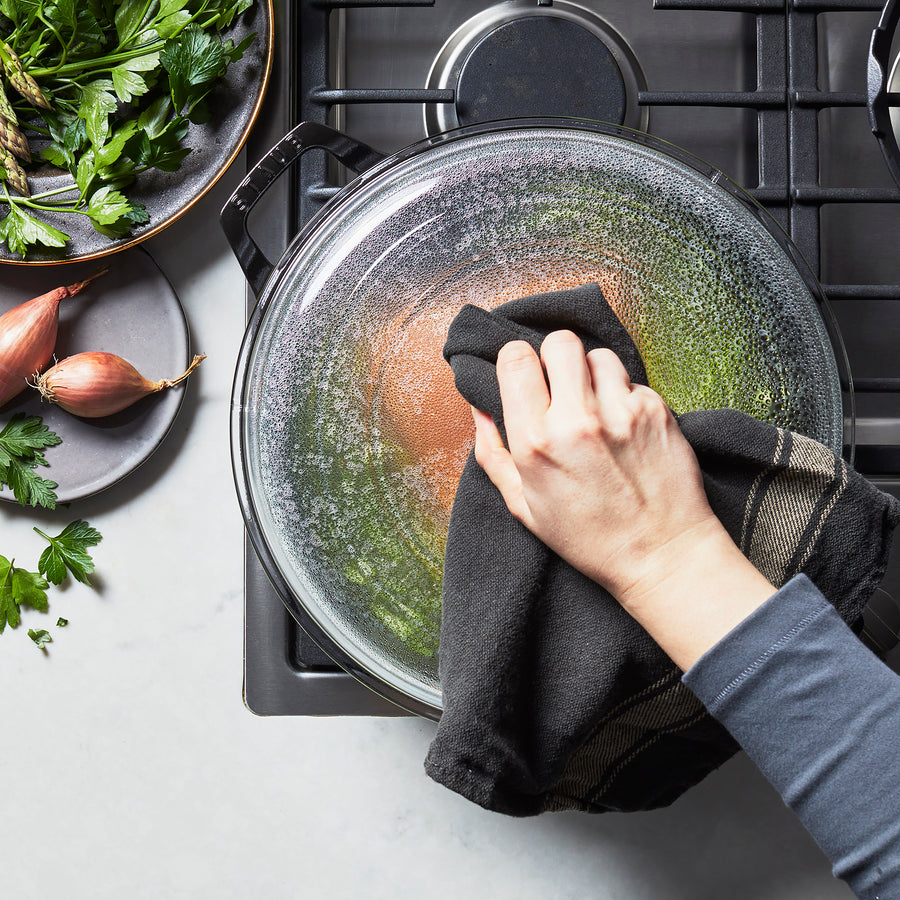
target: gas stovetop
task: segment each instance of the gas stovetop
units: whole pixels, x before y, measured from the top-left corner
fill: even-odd
[[[868,46],[881,12],[880,4],[855,0],[656,0],[512,0],[494,5],[476,0],[276,0],[276,61],[266,105],[246,147],[249,167],[300,120],[323,121],[388,154],[435,132],[493,118],[529,115],[570,115],[612,121],[646,131],[683,148],[719,168],[759,200],[791,236],[823,284],[846,343],[855,388],[857,467],[884,489],[900,496],[900,275],[900,194],[871,130],[866,103]],[[245,584],[245,702],[257,714],[394,715],[402,712],[335,667],[287,613],[247,542]],[[349,177],[325,159],[307,155],[280,191],[270,191],[254,221],[255,237],[272,259],[280,256],[290,239]],[[866,615],[866,639],[900,672],[900,651],[894,647],[900,619],[900,551]]]

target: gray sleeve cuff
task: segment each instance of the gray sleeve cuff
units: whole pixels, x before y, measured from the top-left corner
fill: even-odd
[[[900,897],[900,756],[900,679],[855,637],[836,611],[807,577],[796,576],[706,653],[682,678],[713,716],[725,726],[795,812],[832,862],[834,874],[846,880],[859,898]]]
[[[698,697],[712,713],[718,701],[735,686],[763,665],[767,660],[817,618],[833,609],[824,596],[805,575],[801,574],[793,578],[702,656],[683,676],[683,681]]]

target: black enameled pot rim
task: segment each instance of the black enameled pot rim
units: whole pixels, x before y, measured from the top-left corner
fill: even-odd
[[[802,278],[817,305],[831,343],[843,392],[844,455],[852,464],[855,435],[855,413],[852,382],[843,339],[822,287],[796,245],[766,210],[755,199],[720,170],[676,146],[640,131],[587,119],[543,118],[504,120],[469,126],[426,138],[376,163],[343,188],[299,231],[268,275],[248,322],[237,361],[233,386],[230,429],[234,482],[248,534],[269,579],[294,618],[313,640],[340,666],[372,690],[411,713],[431,719],[439,719],[441,709],[389,684],[341,649],[308,612],[280,570],[260,520],[252,494],[245,458],[244,434],[248,375],[257,337],[270,308],[281,298],[286,280],[293,278],[295,261],[303,254],[306,244],[335,217],[340,217],[346,204],[362,190],[411,159],[447,143],[478,135],[512,130],[533,129],[584,130],[625,139],[689,167],[736,199],[777,241]]]

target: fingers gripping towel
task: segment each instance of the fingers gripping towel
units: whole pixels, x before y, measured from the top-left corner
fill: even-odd
[[[500,495],[470,455],[455,498],[446,548],[440,657],[443,713],[425,764],[431,777],[488,809],[518,816],[568,808],[593,812],[647,809],[668,804],[736,752],[736,744],[682,683],[679,670],[609,594],[561,560],[509,514]],[[679,425],[698,456],[711,506],[749,559],[778,586],[800,571],[807,573],[849,623],[855,623],[884,573],[891,532],[900,517],[900,503],[878,490],[820,444],[728,409],[682,414]],[[467,305],[452,323],[444,350],[462,396],[503,425],[495,368],[497,352],[510,339],[525,339],[537,350],[547,332],[567,327],[580,336],[587,350],[608,346],[620,356],[634,383],[648,383],[635,345],[595,285],[515,300],[490,312]]]

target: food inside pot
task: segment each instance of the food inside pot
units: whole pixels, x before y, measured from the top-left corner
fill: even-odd
[[[651,384],[677,412],[727,406],[805,433],[840,451],[842,414],[835,357],[814,298],[781,246],[741,202],[686,165],[616,136],[559,128],[525,129],[473,135],[434,147],[369,180],[325,218],[284,271],[278,295],[260,326],[247,378],[245,435],[249,486],[277,565],[300,602],[327,634],[377,676],[439,704],[438,650],[443,554],[453,494],[471,441],[471,420],[440,352],[450,320],[464,302],[489,307],[521,296],[597,282],[640,350]]]
[[[303,541],[300,548],[307,565],[317,573],[319,590],[341,590],[347,601],[348,618],[372,617],[409,651],[423,656],[433,656],[438,644],[443,550],[453,490],[454,450],[420,425],[442,428],[446,442],[466,441],[459,408],[445,420],[430,400],[445,393],[446,383],[438,374],[445,365],[439,353],[434,365],[424,362],[431,355],[422,351],[409,357],[422,363],[423,380],[405,378],[394,357],[379,355],[391,330],[341,344],[314,379],[321,389],[308,391],[296,407],[291,425],[294,462],[283,489],[293,508],[302,514]],[[388,379],[386,391],[378,379],[392,369],[397,377]],[[416,339],[410,338],[406,343],[412,350]]]
[[[422,310],[417,314],[393,319],[377,330],[364,349],[367,359],[367,410],[372,429],[381,433],[386,443],[395,448],[402,465],[420,469],[423,486],[423,502],[435,516],[448,520],[459,479],[472,442],[472,420],[466,404],[454,387],[452,371],[443,358],[442,351],[448,327],[462,304],[455,303]]]

